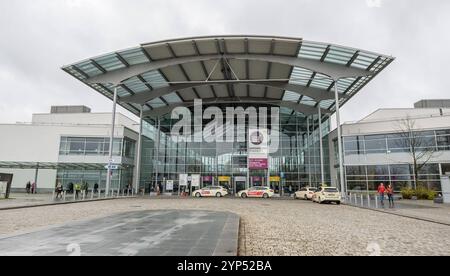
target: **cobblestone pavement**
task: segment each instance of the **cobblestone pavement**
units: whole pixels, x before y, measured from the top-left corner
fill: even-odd
[[[0,234],[8,234],[28,231],[51,225],[63,224],[69,221],[96,218],[118,213],[139,210],[161,210],[168,209],[230,211],[241,216],[240,244],[239,255],[246,255],[372,255],[450,255],[450,227],[347,206],[319,205],[304,201],[287,200],[217,199],[127,199],[56,206],[42,207],[18,210],[0,211]]]

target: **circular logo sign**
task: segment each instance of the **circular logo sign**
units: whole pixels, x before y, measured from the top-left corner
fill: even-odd
[[[256,131],[251,134],[250,139],[251,143],[255,145],[261,145],[264,141],[264,136],[260,131]]]

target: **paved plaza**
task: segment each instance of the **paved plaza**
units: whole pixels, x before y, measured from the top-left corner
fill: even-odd
[[[235,214],[224,212],[192,211],[180,211],[166,210],[164,211],[144,211],[130,212],[98,219],[75,223],[70,223],[64,226],[52,228],[46,230],[0,239],[0,255],[30,255],[37,256],[86,255],[90,256],[97,255],[124,256],[156,256],[160,255],[169,256],[198,256],[225,255],[236,256],[238,243],[239,217]]]
[[[232,199],[232,198],[214,199],[147,199],[127,199],[41,207],[16,210],[8,210],[0,211],[0,234],[25,233],[53,225],[63,225],[70,222],[100,218],[117,215],[126,220],[124,213],[151,210],[181,210],[187,213],[191,210],[230,212],[240,216],[239,245],[239,255],[246,256],[295,255],[450,255],[450,226],[443,225],[342,205],[320,205],[305,201],[285,200]],[[434,209],[421,209],[414,211],[434,212]],[[444,217],[448,208],[439,209]]]

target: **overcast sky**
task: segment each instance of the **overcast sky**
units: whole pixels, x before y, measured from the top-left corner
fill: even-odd
[[[450,41],[450,1],[446,0],[235,0],[29,0],[0,1],[0,123],[26,122],[31,120],[31,113],[49,112],[51,105],[88,105],[95,112],[110,112],[112,102],[63,72],[60,67],[86,58],[156,40],[201,35],[252,34],[301,37],[305,39],[339,44],[382,53],[396,57],[396,61],[343,107],[343,121],[356,121],[381,107],[411,107],[415,101],[425,98],[450,98],[450,92],[446,87],[449,76],[450,56],[448,52]]]

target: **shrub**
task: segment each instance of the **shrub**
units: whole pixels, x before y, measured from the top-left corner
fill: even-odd
[[[415,195],[415,191],[413,189],[409,188],[403,188],[401,191],[401,192],[403,199],[413,199],[411,198]]]
[[[437,192],[433,190],[429,190],[427,195],[427,199],[430,200],[434,200],[437,196]]]
[[[415,191],[415,195],[417,198],[417,199],[421,200],[428,199],[428,194],[429,190],[422,186],[419,186]]]
[[[402,188],[401,192],[403,199],[411,199],[416,196],[418,200],[433,200],[437,197],[437,192],[433,190],[430,190],[423,186],[419,186],[417,189],[407,188]]]

